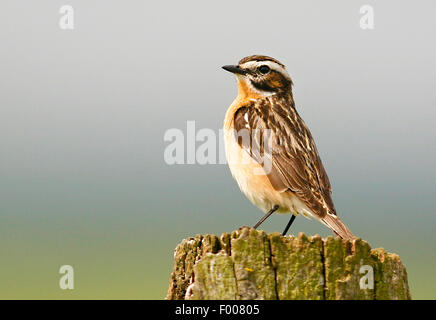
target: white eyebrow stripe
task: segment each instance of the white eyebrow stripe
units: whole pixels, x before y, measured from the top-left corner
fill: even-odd
[[[286,69],[277,63],[273,61],[249,61],[243,64],[239,67],[250,69],[255,69],[263,65],[267,65],[271,69],[276,71],[280,73],[290,80],[290,77]]]

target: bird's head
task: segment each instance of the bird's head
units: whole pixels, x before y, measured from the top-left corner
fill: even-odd
[[[253,55],[241,59],[237,65],[228,65],[221,67],[224,69],[235,74],[238,81],[239,95],[261,97],[282,93],[291,93],[292,81],[284,65],[277,60],[268,56],[258,55]]]

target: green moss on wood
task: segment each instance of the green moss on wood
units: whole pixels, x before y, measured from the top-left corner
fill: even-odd
[[[376,300],[407,300],[412,298],[409,290],[407,272],[398,255],[386,252],[382,247],[378,249],[373,249],[371,252],[377,264],[377,269],[378,271],[375,279],[376,283],[375,286],[376,290],[375,295]]]
[[[360,239],[358,239],[351,242],[351,253],[348,251],[344,261],[344,274],[337,282],[336,299],[343,300],[374,300],[374,289],[366,288],[361,284],[361,280],[367,272],[365,268],[370,267],[370,269],[374,273],[376,263],[370,253],[371,248],[368,243]]]
[[[324,299],[324,278],[322,256],[323,245],[320,236],[316,236],[308,238],[301,232],[297,238],[291,237],[284,237],[277,233],[270,234],[272,256],[272,260],[276,271],[276,278],[278,298],[282,300],[299,300],[303,299],[320,300]]]
[[[215,255],[208,253],[194,266],[195,280],[192,286],[191,291],[186,294],[186,298],[197,300],[235,300],[237,297],[237,289],[235,275],[233,271],[233,260],[223,251]],[[208,289],[213,286],[213,290]]]
[[[332,299],[361,299],[365,300],[378,299],[410,299],[406,269],[397,255],[388,253],[383,249],[371,249],[368,243],[358,238],[352,242],[330,237],[321,240],[320,236],[307,237],[302,233],[297,237],[284,237],[277,233],[266,235],[265,232],[247,228],[243,228],[230,234],[224,233],[220,237],[213,235],[200,235],[184,240],[176,247],[174,255],[174,269],[171,276],[167,299]],[[371,276],[373,274],[374,282],[370,282]]]
[[[265,232],[244,228],[232,233],[231,240],[231,256],[234,263],[234,269],[238,292],[238,299],[248,300],[257,299],[277,299],[275,287],[275,273],[272,266],[269,240]]]

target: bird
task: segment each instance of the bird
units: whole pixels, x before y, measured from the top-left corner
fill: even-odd
[[[251,55],[240,60],[237,65],[226,65],[221,68],[236,75],[238,95],[225,113],[223,132],[226,158],[232,175],[242,192],[253,203],[266,214],[252,227],[256,229],[274,213],[290,213],[291,217],[282,234],[286,235],[296,216],[300,214],[310,219],[314,218],[332,230],[335,234],[344,239],[351,240],[356,238],[338,216],[332,198],[332,189],[325,169],[322,163],[311,133],[296,109],[292,91],[293,83],[284,65],[274,58],[263,55]]]

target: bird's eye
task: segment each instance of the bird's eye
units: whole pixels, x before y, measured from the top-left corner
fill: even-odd
[[[267,74],[270,70],[270,69],[267,65],[264,65],[260,66],[258,70],[259,70],[259,72],[263,74]]]

